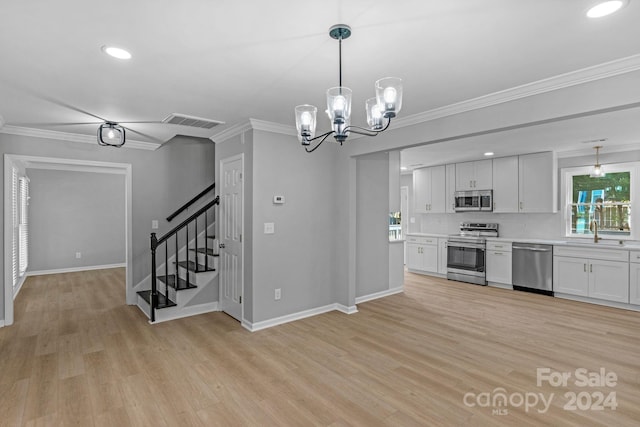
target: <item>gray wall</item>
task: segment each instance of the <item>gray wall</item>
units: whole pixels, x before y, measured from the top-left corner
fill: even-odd
[[[306,153],[295,137],[254,130],[253,163],[253,272],[254,317],[252,321],[257,322],[330,304],[335,302],[333,294],[334,275],[335,229],[337,224],[345,220],[345,212],[335,204],[335,157],[339,148],[336,144],[326,143],[312,154]],[[275,234],[264,235],[264,222],[275,222]],[[273,195],[284,195],[285,203],[281,205],[273,204]],[[281,289],[282,297],[280,301],[274,301],[274,291],[277,287]]]
[[[149,238],[152,218],[159,220],[159,236],[177,223],[168,223],[164,220],[179,204],[178,200],[188,200],[215,180],[215,145],[209,140],[186,137],[176,137],[169,143],[154,151],[121,148],[101,147],[96,144],[79,143],[4,134],[0,134],[0,153],[70,159],[77,159],[121,163],[128,163],[132,165],[132,206],[133,284],[137,283],[150,274],[150,261]],[[4,293],[0,297],[0,318],[4,320]],[[175,181],[171,187],[167,184],[172,176]],[[4,278],[3,263],[0,267],[0,276]],[[4,169],[0,178],[4,182]],[[0,235],[4,238],[2,229]]]
[[[357,240],[356,245],[356,297],[360,297],[389,289],[389,245],[388,240],[389,206],[390,202],[389,197],[389,154],[382,152],[358,157],[356,161],[356,184],[357,188],[356,201]],[[383,258],[386,262],[379,262]]]
[[[125,175],[67,171],[28,169],[27,173],[30,179],[29,225],[30,236],[30,258],[28,271],[38,271],[125,263]],[[82,258],[76,259],[75,252],[81,252]]]

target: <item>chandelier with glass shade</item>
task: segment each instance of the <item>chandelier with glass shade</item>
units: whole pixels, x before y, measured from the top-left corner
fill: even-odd
[[[327,113],[331,122],[332,130],[321,135],[315,136],[317,107],[306,104],[295,107],[296,125],[299,139],[307,152],[314,152],[329,136],[333,135],[337,143],[342,145],[350,133],[354,133],[369,136],[375,136],[389,127],[391,120],[400,112],[402,101],[402,79],[394,77],[388,77],[380,79],[375,82],[375,90],[376,96],[366,100],[365,104],[367,117],[368,128],[351,125],[351,104],[352,92],[349,88],[342,86],[342,40],[348,38],[351,34],[351,28],[343,23],[330,27],[329,34],[331,38],[338,40],[339,44],[339,86],[327,89]],[[310,149],[311,143],[315,143],[314,147]]]

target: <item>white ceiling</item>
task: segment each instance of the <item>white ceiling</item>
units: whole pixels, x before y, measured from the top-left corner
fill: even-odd
[[[324,110],[324,91],[338,82],[338,43],[328,37],[328,28],[337,22],[351,25],[354,34],[343,43],[343,83],[354,90],[354,124],[364,123],[364,100],[373,95],[373,83],[378,78],[392,75],[403,78],[405,91],[401,118],[499,91],[640,53],[640,0],[633,0],[618,14],[592,21],[584,13],[593,0],[458,0],[452,1],[398,0],[393,2],[373,0],[281,0],[259,1],[200,0],[114,0],[105,3],[91,0],[29,1],[3,0],[0,4],[0,54],[0,114],[7,125],[95,135],[96,125],[60,126],[68,122],[95,122],[95,116],[114,121],[158,121],[175,112],[222,121],[230,125],[252,118],[294,125],[293,108],[307,102]],[[603,135],[621,145],[633,143],[630,128],[638,135],[633,115],[627,111],[600,118],[600,128],[593,118],[546,125],[415,149],[415,154],[428,153],[413,163],[457,161],[490,149],[500,155],[517,154],[522,141],[541,141],[540,133],[559,135],[574,144]],[[136,140],[163,142],[178,134],[208,137],[222,128],[205,131],[165,124],[132,124]],[[129,62],[112,59],[100,51],[103,44],[128,48],[134,56]],[[328,130],[328,123],[321,119],[321,127]]]

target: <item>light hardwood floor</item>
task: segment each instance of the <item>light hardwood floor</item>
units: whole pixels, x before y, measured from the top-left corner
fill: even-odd
[[[0,424],[10,426],[70,425],[87,426],[209,426],[213,425],[318,426],[505,426],[568,425],[638,426],[640,422],[640,313],[573,302],[543,296],[453,282],[407,273],[404,293],[358,305],[358,314],[329,313],[250,334],[224,313],[214,313],[150,326],[138,308],[125,305],[123,269],[29,277],[16,301],[15,325],[0,329]],[[553,372],[598,371],[601,367],[618,375],[615,387],[576,387],[573,374],[566,387],[536,386],[536,368],[550,368]],[[566,392],[583,393],[582,403],[595,392],[616,392],[617,410],[565,410]],[[513,403],[501,407],[469,405],[494,394],[500,386]],[[542,402],[528,410],[517,406],[520,396],[528,396],[533,404],[533,392],[553,400],[548,411],[541,414]],[[506,415],[493,414],[494,408],[508,411]]]

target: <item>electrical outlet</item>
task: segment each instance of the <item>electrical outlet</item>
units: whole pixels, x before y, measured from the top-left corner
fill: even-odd
[[[275,227],[274,223],[264,223],[264,234],[274,234],[275,232]]]
[[[76,252],[75,254],[75,258],[77,259],[81,259],[82,257],[82,256],[81,252]]]
[[[281,298],[281,288],[277,288],[276,290],[275,288],[275,296],[274,294],[275,300],[280,300]]]

